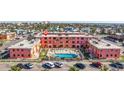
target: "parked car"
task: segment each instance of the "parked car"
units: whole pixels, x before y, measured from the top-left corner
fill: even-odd
[[[59,68],[63,67],[64,64],[61,62],[56,62],[54,63],[55,67],[59,67]]]
[[[118,71],[118,69],[111,69],[108,71]]]
[[[124,64],[120,63],[121,62],[118,62],[110,64],[111,67],[119,68],[120,69],[124,69]]]
[[[18,63],[16,66],[22,69],[24,68],[24,65],[22,63]]]
[[[18,40],[21,38],[18,37],[14,39]]]
[[[75,66],[73,67],[76,67],[80,69],[84,69],[85,67],[85,65],[81,63],[77,63],[73,65]]]
[[[122,53],[124,54],[124,50]]]
[[[103,64],[100,62],[92,62],[91,66],[98,68],[102,67]]]
[[[32,69],[33,68],[33,64],[29,63],[25,63],[27,64],[24,64],[24,69]]]
[[[43,64],[42,67],[50,69],[55,67],[54,63],[50,62]]]

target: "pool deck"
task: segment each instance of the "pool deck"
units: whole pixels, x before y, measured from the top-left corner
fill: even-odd
[[[55,58],[55,54],[74,54],[78,56],[77,58],[81,59],[82,61],[83,57],[83,54],[80,52],[81,51],[73,48],[57,48],[55,49],[48,49],[47,57],[48,56],[50,58]],[[71,59],[73,58],[68,58]]]

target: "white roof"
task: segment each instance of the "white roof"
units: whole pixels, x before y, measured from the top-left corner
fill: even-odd
[[[90,42],[89,43],[94,46],[98,48],[99,49],[119,49],[122,48],[118,46],[110,43],[111,42],[108,42],[102,39],[100,40],[96,39],[92,39],[88,41]]]
[[[46,35],[42,34],[41,37],[95,37],[93,35],[85,34],[87,33],[77,32],[53,32],[55,33],[52,32],[50,33],[49,33]]]
[[[124,35],[124,33],[116,33],[116,35]]]
[[[42,35],[42,37],[95,37],[91,35],[46,35],[48,36]]]
[[[9,48],[23,48],[30,49],[39,42],[41,41],[39,39],[35,40],[34,39],[30,41],[26,40],[24,40],[20,42],[15,44],[15,45],[10,46]]]

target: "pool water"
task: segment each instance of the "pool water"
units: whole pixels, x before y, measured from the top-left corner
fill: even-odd
[[[55,57],[60,58],[75,58],[79,55],[73,54],[55,54]]]

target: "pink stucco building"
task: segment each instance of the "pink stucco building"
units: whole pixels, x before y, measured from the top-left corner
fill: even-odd
[[[50,34],[50,32],[46,35],[47,34],[42,34],[41,39],[41,44],[42,48],[79,48],[84,47],[84,49],[87,45],[88,40],[92,39],[94,36],[86,34],[79,32],[56,32],[52,33],[52,31]]]
[[[29,40],[24,40],[20,42],[15,44],[15,45],[10,46],[9,49],[9,54],[11,59],[22,58],[30,58],[34,59],[39,57],[40,51],[40,40],[35,40],[27,41]]]
[[[88,45],[88,51],[97,58],[102,59],[116,59],[120,57],[120,47],[119,47],[108,42],[104,40],[96,39],[91,39],[93,40],[89,40]]]

